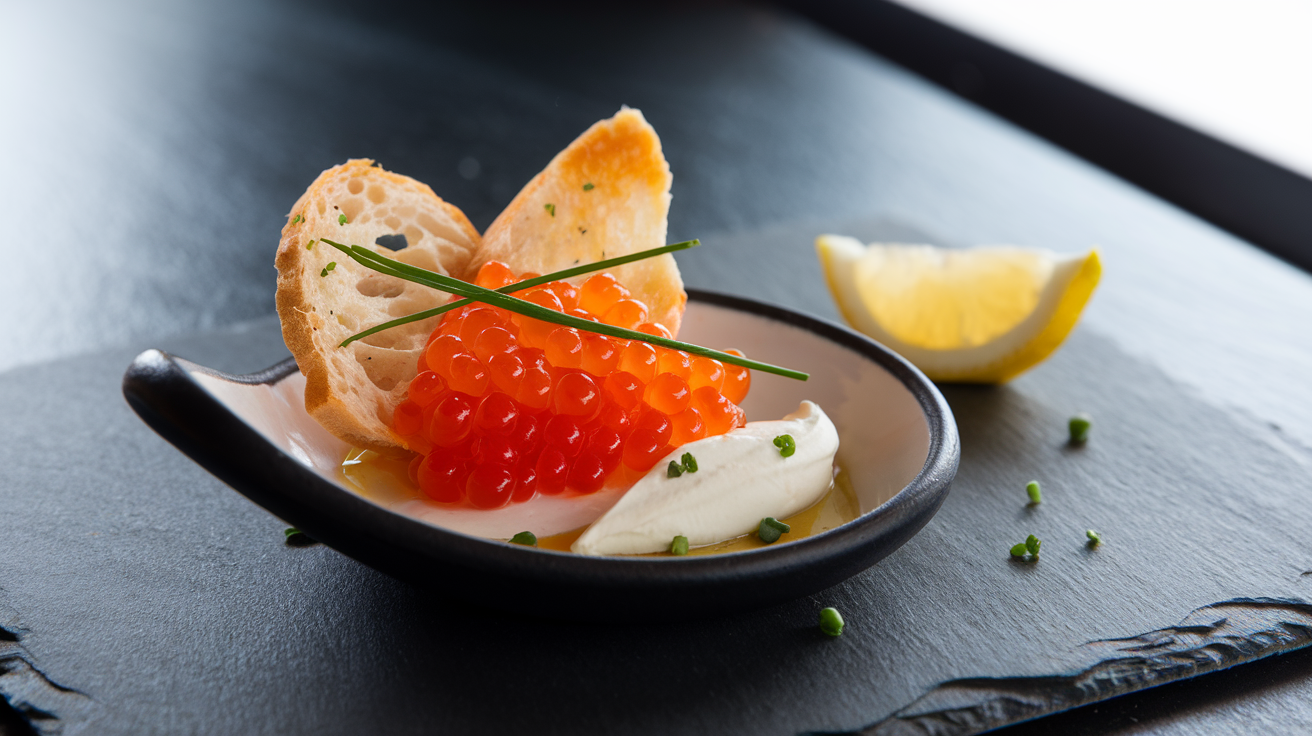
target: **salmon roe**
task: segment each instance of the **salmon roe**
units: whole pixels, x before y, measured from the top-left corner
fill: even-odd
[[[740,404],[750,385],[750,371],[715,360],[547,323],[476,303],[444,314],[418,361],[419,374],[409,383],[407,399],[395,409],[391,425],[418,454],[411,473],[429,499],[488,510],[529,500],[538,494],[594,494],[612,479],[636,478],[677,447],[701,438],[722,434],[746,423]],[[591,321],[637,329],[650,335],[671,336],[663,325],[646,322],[649,310],[609,273],[590,276],[581,286],[558,281],[517,292],[519,298]],[[481,268],[474,283],[497,289],[538,275],[516,274],[504,263],[490,262]]]

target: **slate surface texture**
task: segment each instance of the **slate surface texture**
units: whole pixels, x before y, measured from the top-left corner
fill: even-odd
[[[601,19],[527,6],[431,10],[239,2],[211,6],[140,2],[115,5],[56,2],[6,7],[4,139],[9,167],[0,187],[9,217],[1,245],[10,275],[0,306],[0,572],[0,733],[806,733],[971,733],[1073,708],[1078,710],[1012,727],[1018,732],[1223,733],[1312,731],[1312,658],[1294,650],[1312,641],[1312,381],[1312,279],[787,13],[740,6],[638,10]],[[670,240],[701,236],[707,246],[678,257],[688,285],[763,298],[834,320],[810,243],[820,231],[957,246],[1004,242],[1066,250],[1103,249],[1105,281],[1071,340],[1053,359],[1005,387],[944,386],[962,432],[962,467],[947,503],[921,534],[876,567],[817,596],[742,616],[666,626],[566,624],[497,613],[398,583],[322,546],[286,547],[281,523],[205,473],[138,422],[118,393],[121,374],[137,351],[155,346],[226,371],[256,371],[286,356],[272,313],[272,255],[285,211],[319,169],[361,155],[427,182],[484,228],[523,184],[582,129],[624,104],[641,108],[660,133],[675,176]],[[1092,439],[1081,449],[1065,444],[1065,419],[1079,410],[1095,416]],[[1006,549],[1032,532],[1045,541],[1038,564],[1012,562]],[[839,640],[817,633],[817,609],[839,606],[849,625]],[[1045,502],[1027,507],[1024,483],[1041,480]],[[1085,528],[1102,531],[1102,547],[1085,546]]]

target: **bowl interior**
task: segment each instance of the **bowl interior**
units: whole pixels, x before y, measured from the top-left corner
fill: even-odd
[[[689,302],[680,339],[721,348],[737,348],[753,358],[811,372],[811,379],[801,382],[756,371],[750,393],[742,405],[749,419],[776,419],[796,409],[802,399],[814,400],[830,415],[840,434],[839,464],[848,474],[864,515],[881,505],[912,481],[926,463],[930,442],[928,422],[917,399],[899,380],[865,355],[805,329],[749,312],[697,301]],[[274,383],[236,383],[192,367],[192,378],[266,439],[318,475],[351,493],[340,467],[350,447],[321,428],[303,409],[304,378],[295,369]],[[569,531],[588,524],[618,500],[620,490],[606,489],[590,496],[542,496],[495,511],[479,511],[411,500],[390,503],[372,495],[371,502],[434,525],[474,536],[503,539],[528,528],[543,536]]]

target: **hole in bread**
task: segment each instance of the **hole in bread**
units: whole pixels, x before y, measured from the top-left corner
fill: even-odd
[[[388,248],[394,251],[400,250],[405,248],[409,245],[406,236],[400,233],[383,235],[376,238],[375,244]]]
[[[397,347],[402,336],[396,334],[397,328],[390,330],[386,330],[360,339],[360,341],[371,347],[387,349],[393,349]],[[371,361],[366,365],[373,365]]]
[[[382,391],[388,392],[413,378],[418,357],[418,350],[402,349],[395,349],[384,346],[372,346],[358,342],[353,344],[353,356],[368,378],[369,382]]]
[[[398,206],[394,211],[403,218],[410,218],[414,216],[416,212],[415,206],[410,205]]]
[[[326,213],[327,206],[325,200],[319,200],[317,203],[317,209],[319,214],[322,215]]]
[[[375,204],[379,204],[386,200],[386,191],[382,186],[375,184],[368,187],[367,195],[368,199]]]
[[[417,244],[421,242],[423,238],[423,232],[417,227],[413,225],[410,225],[403,230],[409,244]]]
[[[363,202],[358,199],[349,199],[340,205],[342,213],[346,215],[349,223],[356,223],[358,217],[364,208]]]
[[[394,215],[388,215],[383,221],[387,226],[395,230],[400,228],[402,220]]]
[[[351,194],[359,194],[364,188],[364,183],[358,178],[353,178],[348,181],[347,188]]]
[[[446,273],[459,273],[464,271],[470,259],[471,255],[469,251],[454,244],[446,241],[439,241],[437,259],[440,264],[440,268]]]
[[[370,297],[394,298],[404,292],[404,282],[396,278],[374,273],[370,273],[356,283],[356,290],[363,296]]]
[[[454,228],[441,223],[430,215],[426,213],[420,213],[417,218],[420,225],[429,232],[438,237],[454,242],[461,242],[467,239]]]
[[[422,311],[446,303],[449,299],[434,290],[417,286],[408,289],[401,295],[388,301],[383,305],[389,315],[393,317],[397,317]],[[407,328],[428,325],[421,330],[425,337],[436,327],[436,322],[430,326],[427,320],[404,326]]]
[[[428,296],[411,292],[388,301],[385,306],[385,311],[388,316],[393,318],[405,316],[434,307],[430,300],[422,298]],[[425,333],[432,332],[432,326]]]
[[[435,254],[429,249],[412,248],[397,253],[395,258],[405,263],[430,270],[438,270],[444,273],[451,273],[448,271],[443,271]]]

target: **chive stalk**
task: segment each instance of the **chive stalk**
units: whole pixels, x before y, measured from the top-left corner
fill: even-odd
[[[803,381],[810,377],[807,373],[757,361],[664,337],[595,322],[559,312],[483,287],[387,258],[360,246],[348,246],[326,239],[321,240],[345,253],[361,265],[376,271],[480,302],[528,317],[585,331],[623,339],[640,341],[661,347],[677,350],[768,373]]]
[[[516,283],[497,289],[500,293],[513,293],[519,291],[584,274],[607,269],[668,253],[679,251],[700,245],[700,241],[695,239],[657,248],[566,269]],[[465,298],[434,308],[409,315],[381,324],[351,336],[341,343],[339,347],[344,347],[352,342],[390,328],[430,318],[474,303],[478,300]]]

